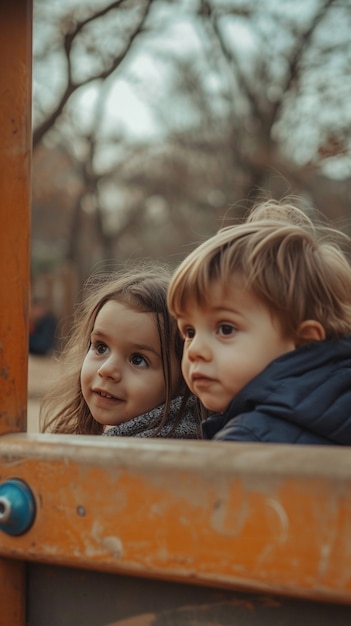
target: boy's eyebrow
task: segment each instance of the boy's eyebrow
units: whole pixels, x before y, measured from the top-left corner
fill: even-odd
[[[237,309],[235,306],[214,306],[213,309],[216,312],[224,312],[233,313],[239,315],[243,315],[243,313],[238,310]]]
[[[246,319],[247,315],[246,311],[239,308],[234,304],[211,306],[211,313],[218,316],[218,315],[222,316],[231,315],[242,320]]]
[[[242,314],[236,307],[237,306],[233,303],[223,304],[224,303],[219,304],[211,303],[205,308],[209,309],[214,312],[220,312],[222,311],[231,313]]]
[[[237,316],[241,318],[245,318],[245,313],[237,309],[233,306],[229,307],[223,306],[209,306],[209,315],[217,315],[219,314],[224,315],[231,314]],[[187,319],[191,318],[192,315],[190,310],[190,312],[184,313],[178,316],[177,317],[177,323],[181,323],[186,322]]]

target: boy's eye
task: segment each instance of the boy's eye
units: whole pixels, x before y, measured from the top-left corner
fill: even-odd
[[[182,334],[185,339],[190,339],[194,338],[195,334],[195,332],[194,328],[190,327],[186,327],[181,330]]]
[[[236,328],[233,325],[229,324],[220,324],[218,328],[218,334],[221,336],[230,336],[236,332]]]
[[[148,367],[150,365],[149,364],[145,357],[140,354],[136,354],[138,353],[134,354],[130,357],[130,362],[135,366],[142,368]]]

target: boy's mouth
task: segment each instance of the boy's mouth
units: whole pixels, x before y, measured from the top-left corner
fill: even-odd
[[[210,377],[199,372],[196,372],[191,375],[191,379],[192,383],[207,383],[214,382],[214,379]]]

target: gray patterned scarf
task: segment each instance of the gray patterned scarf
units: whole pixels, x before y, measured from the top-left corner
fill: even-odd
[[[167,421],[157,434],[155,434],[160,425],[164,408],[164,404],[146,413],[131,419],[130,420],[110,428],[103,433],[104,436],[145,437],[179,438],[184,439],[194,439],[201,438],[200,427],[196,415],[195,397],[190,397],[184,409],[181,419],[172,432],[171,431],[175,424],[183,399],[180,395],[171,401]]]

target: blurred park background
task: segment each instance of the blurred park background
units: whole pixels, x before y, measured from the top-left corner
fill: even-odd
[[[34,0],[33,121],[33,168],[31,262],[32,295],[47,300],[57,319],[61,338],[66,334],[75,303],[81,298],[84,282],[92,272],[112,269],[131,259],[156,257],[175,265],[198,243],[241,216],[259,198],[299,195],[307,208],[316,206],[342,229],[350,232],[351,160],[351,0],[157,0]]]

